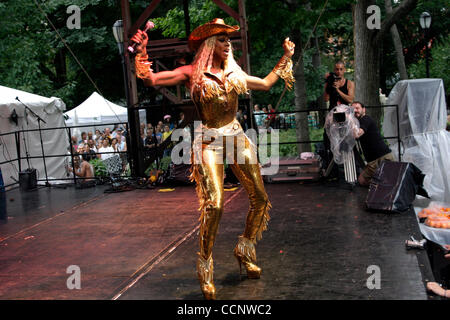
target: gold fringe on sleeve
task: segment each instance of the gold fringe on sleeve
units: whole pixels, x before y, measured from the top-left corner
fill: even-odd
[[[295,80],[293,76],[293,64],[292,59],[284,55],[279,61],[272,71],[285,81],[285,83],[286,87],[290,90]]]
[[[150,79],[150,75],[152,62],[148,61],[148,54],[139,54],[139,52],[136,56],[135,61],[136,76],[142,79]]]

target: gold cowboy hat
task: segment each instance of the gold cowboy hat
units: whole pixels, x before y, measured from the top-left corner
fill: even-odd
[[[196,28],[190,35],[188,39],[188,45],[191,50],[196,51],[204,40],[212,36],[220,34],[229,34],[239,30],[240,28],[238,25],[234,26],[230,26],[225,24],[224,20],[220,18],[215,18],[215,19]]]

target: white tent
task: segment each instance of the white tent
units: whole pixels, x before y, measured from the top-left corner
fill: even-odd
[[[414,80],[404,80],[397,83],[392,90],[388,98],[387,104],[395,104],[399,106],[399,124],[401,144],[403,154],[402,161],[414,163],[425,175],[424,186],[432,200],[450,202],[450,133],[445,130],[447,117],[444,86],[442,79],[418,79]],[[383,130],[386,137],[397,136],[397,118],[395,108],[387,108],[384,119]],[[396,140],[389,140],[392,151],[399,150]]]
[[[127,110],[126,108],[113,103],[109,101],[96,92],[93,92],[85,101],[75,108],[65,113],[65,115],[69,117],[65,124],[72,126],[90,124],[112,123],[117,122],[127,121]]]
[[[82,127],[73,131],[75,135],[79,135],[79,131],[91,131],[97,129],[103,130],[106,126],[103,124],[124,122],[128,122],[127,112],[127,108],[118,105],[111,102],[96,92],[93,92],[83,103],[71,110],[65,113],[66,118],[69,117],[66,121],[67,126],[90,125],[90,127]],[[145,110],[140,110],[140,118],[145,120]]]
[[[63,101],[59,98],[52,97],[48,98],[18,90],[2,86],[0,86],[0,134],[12,133],[0,136],[0,150],[0,163],[18,158],[15,132],[22,130],[29,130],[38,129],[38,120],[30,111],[25,108],[24,104],[45,121],[41,123],[41,131],[44,150],[47,174],[48,179],[60,179],[66,177],[65,161],[65,157],[47,157],[47,156],[68,154],[69,142],[65,127],[63,113],[66,107]],[[22,159],[20,165],[17,160],[1,165],[2,173],[5,185],[10,185],[19,179],[19,168],[23,171],[29,168],[35,168],[37,171],[38,179],[46,179],[44,167],[44,162],[42,158],[25,159],[26,156],[33,157],[41,157],[42,153],[39,130],[19,134],[20,154]],[[14,112],[17,114],[17,125],[9,119]],[[46,130],[47,128],[63,127],[63,129]]]

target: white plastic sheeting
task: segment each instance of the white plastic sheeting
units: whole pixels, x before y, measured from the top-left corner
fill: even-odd
[[[444,86],[442,79],[418,79],[414,80],[402,80],[395,85],[388,98],[387,104],[397,104],[399,108],[399,125],[402,153],[402,161],[414,163],[425,175],[424,186],[432,200],[450,202],[450,133],[445,130],[447,117]],[[397,136],[397,118],[395,108],[385,108],[383,131],[386,137]],[[398,145],[395,139],[389,139],[389,143],[392,150],[398,150]],[[396,152],[392,153],[397,156]]]
[[[0,86],[0,133],[4,133],[15,132],[21,130],[32,130],[38,128],[38,122],[36,118],[30,111],[26,110],[23,104],[15,99],[17,97],[35,113],[43,119],[46,123],[41,122],[41,128],[44,129],[48,128],[65,127],[63,113],[66,107],[63,101],[59,98],[54,97],[48,98],[22,91],[2,86]],[[21,166],[22,171],[29,167],[37,170],[38,179],[45,179],[44,163],[42,158],[29,159],[29,164],[24,158],[28,152],[29,157],[42,157],[42,152],[39,131],[32,131],[20,135],[20,154],[22,159]],[[69,146],[69,140],[65,129],[57,130],[41,130],[45,156],[67,154]],[[14,134],[0,136],[0,162],[16,159],[18,157],[17,153],[16,140]],[[60,179],[66,177],[66,172],[64,162],[64,157],[50,157],[45,159],[48,178]],[[19,164],[17,160],[12,162],[1,165],[2,173],[5,185],[13,184],[19,177]],[[18,123],[17,125],[9,119],[14,109],[18,117]]]
[[[354,111],[352,107],[345,105],[340,105],[333,108],[327,115],[325,121],[325,129],[330,141],[331,149],[334,157],[334,161],[338,164],[343,164],[347,157],[345,156],[351,152],[356,144],[355,133],[359,131],[359,121],[354,115]],[[345,113],[345,119],[341,122],[335,121],[333,117],[334,113]]]

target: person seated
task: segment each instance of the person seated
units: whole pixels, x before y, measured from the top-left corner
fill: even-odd
[[[118,140],[117,138],[113,138],[111,142],[111,146],[115,152],[119,152]]]
[[[110,141],[109,139],[105,137],[102,142],[102,148],[101,146],[98,150],[99,154],[97,155],[99,159],[104,160],[109,158],[113,156],[114,149],[110,146]]]
[[[88,145],[90,144],[85,144],[84,147],[83,151],[83,155],[85,155],[86,162],[87,161],[91,161],[91,160],[96,158],[96,152]]]
[[[95,140],[91,139],[90,139],[87,144],[90,150],[94,151],[95,153],[97,152],[97,148],[95,142]]]
[[[354,101],[351,106],[353,107],[355,117],[359,120],[360,128],[355,134],[355,136],[360,142],[365,159],[367,162],[366,166],[358,177],[358,183],[362,186],[369,186],[372,178],[381,162],[384,160],[391,161],[395,160],[391,151],[384,141],[374,120],[370,116],[366,115],[366,110],[364,105],[358,101]]]
[[[78,144],[81,145],[85,145],[83,144],[87,143],[87,134],[86,132],[82,132],[81,135],[81,140],[79,140]]]
[[[96,128],[95,133],[93,136],[93,140],[97,141],[101,138],[102,134],[98,128],[97,130]]]
[[[73,157],[74,164],[74,168],[69,167],[69,171],[79,177],[84,179],[77,180],[77,187],[85,188],[86,187],[91,187],[95,186],[94,169],[92,165],[87,160],[87,155],[83,153],[80,164],[80,158],[78,154]]]
[[[109,127],[107,127],[106,129],[105,127],[104,134],[104,138],[111,139],[112,139],[112,136],[111,131]]]
[[[118,142],[117,141],[118,150],[121,152],[127,151],[126,142],[124,137],[123,137],[121,132],[118,132],[116,138]]]

